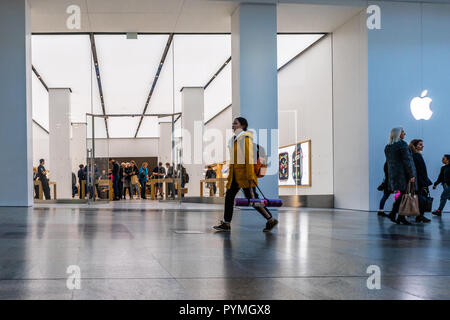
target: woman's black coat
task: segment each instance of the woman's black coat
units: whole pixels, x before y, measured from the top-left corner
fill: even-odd
[[[432,181],[429,179],[425,162],[421,153],[413,153],[413,157],[414,163],[416,168],[417,176],[416,175],[419,190],[421,190],[428,187],[432,185]]]
[[[416,170],[410,149],[409,150],[408,144],[403,140],[401,140],[392,144],[388,144],[385,148],[386,161],[388,165],[389,181],[389,186],[390,190],[395,190],[406,191],[409,181],[412,177],[416,177]],[[416,189],[417,187],[417,179],[416,181]]]

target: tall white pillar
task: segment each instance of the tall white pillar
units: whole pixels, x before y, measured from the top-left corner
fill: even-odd
[[[181,125],[183,130],[182,133],[182,162],[189,175],[188,193],[187,196],[200,196],[200,188],[199,183],[201,179],[204,179],[203,148],[204,111],[204,91],[203,87],[185,87],[181,89],[182,95],[182,121]]]
[[[33,206],[32,152],[32,126],[31,103],[31,66],[29,8],[27,1],[23,0],[1,0],[0,5],[0,98],[0,147],[3,165],[2,180],[0,187],[0,206]]]
[[[49,180],[57,183],[58,199],[68,199],[72,197],[72,179],[71,138],[71,89],[67,88],[49,88],[49,123],[50,159],[48,167],[50,171]]]
[[[160,122],[159,124],[160,134],[158,144],[158,162],[162,162],[164,167],[166,162],[172,163],[172,123],[170,122]]]
[[[86,161],[87,153],[86,149],[87,123],[72,123],[72,129],[71,148],[72,168],[72,172],[77,173],[79,169],[79,165],[82,164],[86,165]]]
[[[259,180],[259,184],[266,196],[278,197],[278,135],[277,131],[278,127],[277,68],[277,11],[276,4],[257,4],[243,3],[233,13],[231,18],[232,64],[232,110],[233,118],[240,116],[246,118],[249,124],[249,129],[254,129],[260,138],[259,143],[264,146],[271,162],[271,174]],[[267,136],[262,135],[260,129],[266,129]],[[271,134],[275,135],[271,140]]]

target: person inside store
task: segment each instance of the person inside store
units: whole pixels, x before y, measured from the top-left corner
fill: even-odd
[[[215,179],[217,175],[216,174],[215,170],[213,170],[212,166],[208,166],[208,168],[205,174],[205,179]],[[216,193],[217,188],[216,187],[216,183],[214,182],[207,182],[207,189],[208,187],[214,196]]]
[[[186,169],[182,164],[178,164],[177,167],[176,173],[175,174],[176,178],[180,179],[181,181],[181,189],[184,189],[186,184],[189,183],[189,174],[188,174]],[[181,197],[184,197],[184,193],[185,192],[181,191]],[[179,190],[175,191],[178,192],[178,191]]]
[[[133,194],[131,184],[132,171],[133,169],[131,163],[127,162],[125,165],[124,172],[124,185],[123,196],[125,200],[126,198],[126,192],[128,189],[130,201],[131,200],[133,199]]]
[[[120,165],[119,172],[119,185],[120,199],[125,199],[124,194],[124,181],[125,175],[124,177],[124,172],[126,165],[123,161]]]
[[[426,207],[426,202],[429,196],[429,187],[432,183],[428,176],[426,164],[422,155],[424,147],[423,140],[419,139],[412,139],[409,145],[410,150],[411,150],[416,171],[418,190],[417,195],[418,193],[420,215],[416,217],[416,222],[430,223],[428,222],[432,221],[424,215]]]
[[[440,204],[438,209],[433,212],[433,214],[437,216],[441,216],[444,208],[446,204],[447,200],[450,200],[450,154],[445,154],[442,159],[442,163],[445,165],[441,168],[439,176],[437,180],[433,185],[433,189],[436,189],[438,185],[442,183],[443,191],[440,198]]]
[[[158,165],[158,179],[162,179],[165,177],[166,173],[166,171],[164,167],[162,162],[159,162]],[[159,194],[162,199],[164,194],[163,189],[163,183],[157,183],[158,186],[157,191],[159,190]]]
[[[78,191],[78,187],[77,189],[76,183],[77,179],[75,174],[76,173],[72,172],[72,197],[73,199]]]
[[[138,200],[139,181],[138,174],[139,174],[139,170],[134,160],[133,160],[129,163],[131,163],[132,172],[131,179],[131,187],[133,195],[134,196],[135,194]]]
[[[94,196],[94,184],[97,192],[97,195],[100,194],[98,179],[99,179],[99,174],[98,169],[96,164],[94,162],[93,171],[94,169],[93,173],[91,167],[91,162],[90,160],[86,166],[85,165],[84,171],[85,169],[86,185],[88,186],[87,191],[89,194],[89,199],[92,199]],[[93,174],[93,178],[92,180],[92,176]]]
[[[412,225],[402,214],[397,217],[403,196],[407,193],[408,185],[410,185],[417,190],[416,174],[416,170],[411,151],[407,143],[403,140],[406,134],[402,127],[392,128],[390,134],[389,141],[385,148],[386,161],[388,165],[389,179],[389,186],[390,190],[401,191],[394,203],[393,208],[389,216],[390,220],[398,224]]]
[[[383,191],[383,196],[381,200],[379,205],[378,216],[382,217],[386,217],[388,216],[384,211],[384,207],[386,202],[389,197],[393,192],[393,191],[389,189],[389,185],[388,181],[389,181],[388,167],[386,162],[385,161],[384,168],[384,179],[380,186],[377,188],[379,191]]]
[[[34,185],[34,190],[35,194],[34,199],[39,199],[39,185],[35,184]],[[38,180],[38,176],[37,171],[38,173],[37,167],[33,167],[33,181],[34,181]]]
[[[50,195],[50,191],[49,182],[47,175],[48,173],[46,169],[45,168],[45,161],[44,159],[40,159],[39,163],[40,163],[37,170],[37,176],[38,178],[41,182],[44,195],[46,200],[50,200],[51,199]]]
[[[79,198],[82,199],[83,197],[83,189],[84,191],[84,195],[86,192],[86,172],[83,164],[79,164],[79,169],[77,173],[79,184]]]
[[[227,184],[227,189],[225,198],[224,219],[219,225],[213,227],[216,231],[227,232],[231,231],[231,223],[235,198],[238,192],[242,189],[246,197],[250,199],[258,198],[256,191],[256,187],[258,183],[254,167],[256,155],[253,155],[253,134],[248,131],[248,123],[245,118],[239,117],[232,122],[232,127],[234,135],[230,140],[229,145],[230,157],[229,172]],[[254,207],[266,220],[266,226],[262,232],[267,232],[271,230],[278,224],[277,220],[273,218],[267,207]]]
[[[112,167],[111,173],[113,182],[114,196],[114,201],[116,201],[120,200],[121,195],[119,191],[119,181],[120,177],[119,175],[120,167],[119,163],[112,158],[110,158],[109,161],[109,163]]]
[[[146,186],[148,179],[148,164],[147,162],[143,162],[140,169],[139,170],[139,176],[138,174],[140,184],[141,186],[141,197],[142,199],[146,199]]]
[[[166,165],[166,173],[167,171],[165,178],[167,179],[174,178],[174,166],[167,162],[165,165]],[[175,199],[175,184],[169,182],[168,185],[168,194],[167,196],[173,199],[174,197]]]

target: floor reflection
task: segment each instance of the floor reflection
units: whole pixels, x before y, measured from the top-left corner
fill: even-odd
[[[431,224],[409,226],[397,225],[372,213],[341,210],[299,209],[284,208],[278,212],[279,226],[272,233],[263,233],[264,221],[259,215],[251,211],[236,211],[231,234],[215,233],[211,228],[222,216],[221,206],[195,205],[146,204],[137,202],[130,206],[113,204],[90,207],[59,206],[28,208],[0,208],[0,299],[449,299],[450,295],[450,233],[447,229],[448,214],[441,218],[433,217]],[[382,289],[374,291],[366,288],[367,268],[370,264],[379,266],[382,273]],[[69,290],[66,285],[67,267],[71,265],[77,265],[81,268],[82,290]]]

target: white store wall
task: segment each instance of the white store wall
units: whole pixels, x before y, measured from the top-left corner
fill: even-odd
[[[313,195],[333,194],[333,185],[332,106],[332,49],[331,36],[326,36],[292,62],[278,72],[278,97],[279,119],[279,145],[283,146],[310,139],[311,143],[311,159],[312,187],[280,187],[280,195]]]
[[[158,144],[159,138],[123,138],[125,139],[119,138],[121,139],[95,139],[95,153],[96,157],[158,157]]]
[[[39,160],[42,158],[46,160],[46,166],[50,165],[49,160],[49,136],[48,132],[44,130],[44,129],[34,122],[32,123],[33,153],[33,167],[39,166]]]
[[[367,31],[365,10],[360,13],[333,32],[333,116],[334,138],[334,183],[335,207],[348,209],[365,210],[369,209],[369,170],[368,117],[368,82],[367,59]]]

